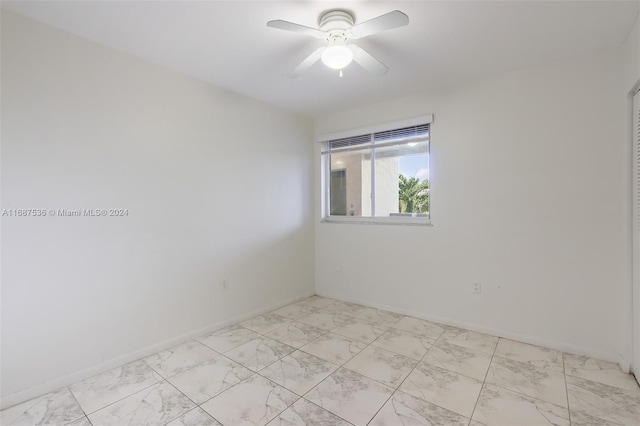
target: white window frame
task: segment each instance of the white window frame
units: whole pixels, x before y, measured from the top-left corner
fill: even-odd
[[[429,195],[429,217],[415,216],[375,217],[332,216],[329,211],[330,189],[331,162],[330,155],[321,155],[321,183],[322,187],[321,194],[321,212],[322,222],[334,223],[353,224],[381,224],[412,225],[431,226],[431,204],[432,200],[431,193]],[[340,132],[320,135],[316,138],[321,150],[331,140],[339,139],[369,134],[425,124],[429,124],[429,154],[431,146],[431,125],[433,122],[433,114],[417,117],[415,117],[403,120],[378,124],[371,126]],[[375,203],[375,177],[374,173],[375,167],[372,167],[372,203]],[[431,191],[431,174],[429,174],[429,186]],[[432,156],[428,155],[429,164]],[[372,158],[373,163],[376,158]],[[430,164],[426,165],[430,168]]]

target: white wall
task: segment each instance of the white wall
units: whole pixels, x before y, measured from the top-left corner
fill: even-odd
[[[316,134],[324,134],[427,114],[436,114],[431,129],[431,227],[316,223],[316,293],[381,307],[512,338],[626,363],[630,360],[622,345],[630,336],[623,331],[625,318],[621,311],[630,283],[629,160],[624,128],[624,104],[621,100],[622,50],[612,49],[498,76],[458,88],[404,98],[316,119]],[[473,295],[472,284],[482,282],[482,295]],[[316,197],[316,218],[320,213],[319,192]]]
[[[10,13],[2,11],[2,208],[76,209],[81,208],[127,208],[130,216],[98,218],[82,217],[2,218],[2,397],[5,406],[180,341],[255,312],[313,293],[312,122],[308,119],[220,89]],[[222,291],[221,280],[229,279],[230,290]]]
[[[628,35],[623,46],[623,81],[625,91],[630,91],[632,87],[636,86],[640,79],[640,16],[637,16],[635,22]],[[640,8],[640,0],[638,3]]]

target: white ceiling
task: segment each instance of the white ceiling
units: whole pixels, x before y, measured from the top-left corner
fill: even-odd
[[[537,1],[465,2],[443,1],[176,1],[42,1],[2,1],[2,7],[70,32],[225,88],[292,110],[313,116],[345,110],[366,104],[459,84],[491,75],[622,44],[640,9],[639,1]],[[267,27],[265,22],[280,18],[316,28],[320,13],[331,8],[348,9],[361,22],[396,9],[406,13],[410,20],[408,26],[358,40],[359,44],[389,67],[389,73],[381,78],[369,75],[355,63],[346,68],[343,79],[320,63],[295,80],[285,75],[324,41]]]

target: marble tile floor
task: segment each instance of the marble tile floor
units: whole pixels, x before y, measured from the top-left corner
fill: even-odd
[[[534,426],[640,425],[640,388],[632,376],[622,373],[616,364],[561,352],[328,298],[314,296],[95,376],[0,412],[0,425],[72,425],[76,426],[129,425],[216,425],[235,426],[348,425],[405,426],[409,425]]]

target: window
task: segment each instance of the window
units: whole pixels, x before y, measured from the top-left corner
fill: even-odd
[[[429,223],[430,200],[429,195],[429,138],[432,116],[409,120],[419,123],[397,127],[390,125],[380,126],[382,130],[365,133],[350,132],[355,135],[330,135],[321,138],[322,146],[323,181],[323,219],[327,221],[350,222],[399,223]]]

